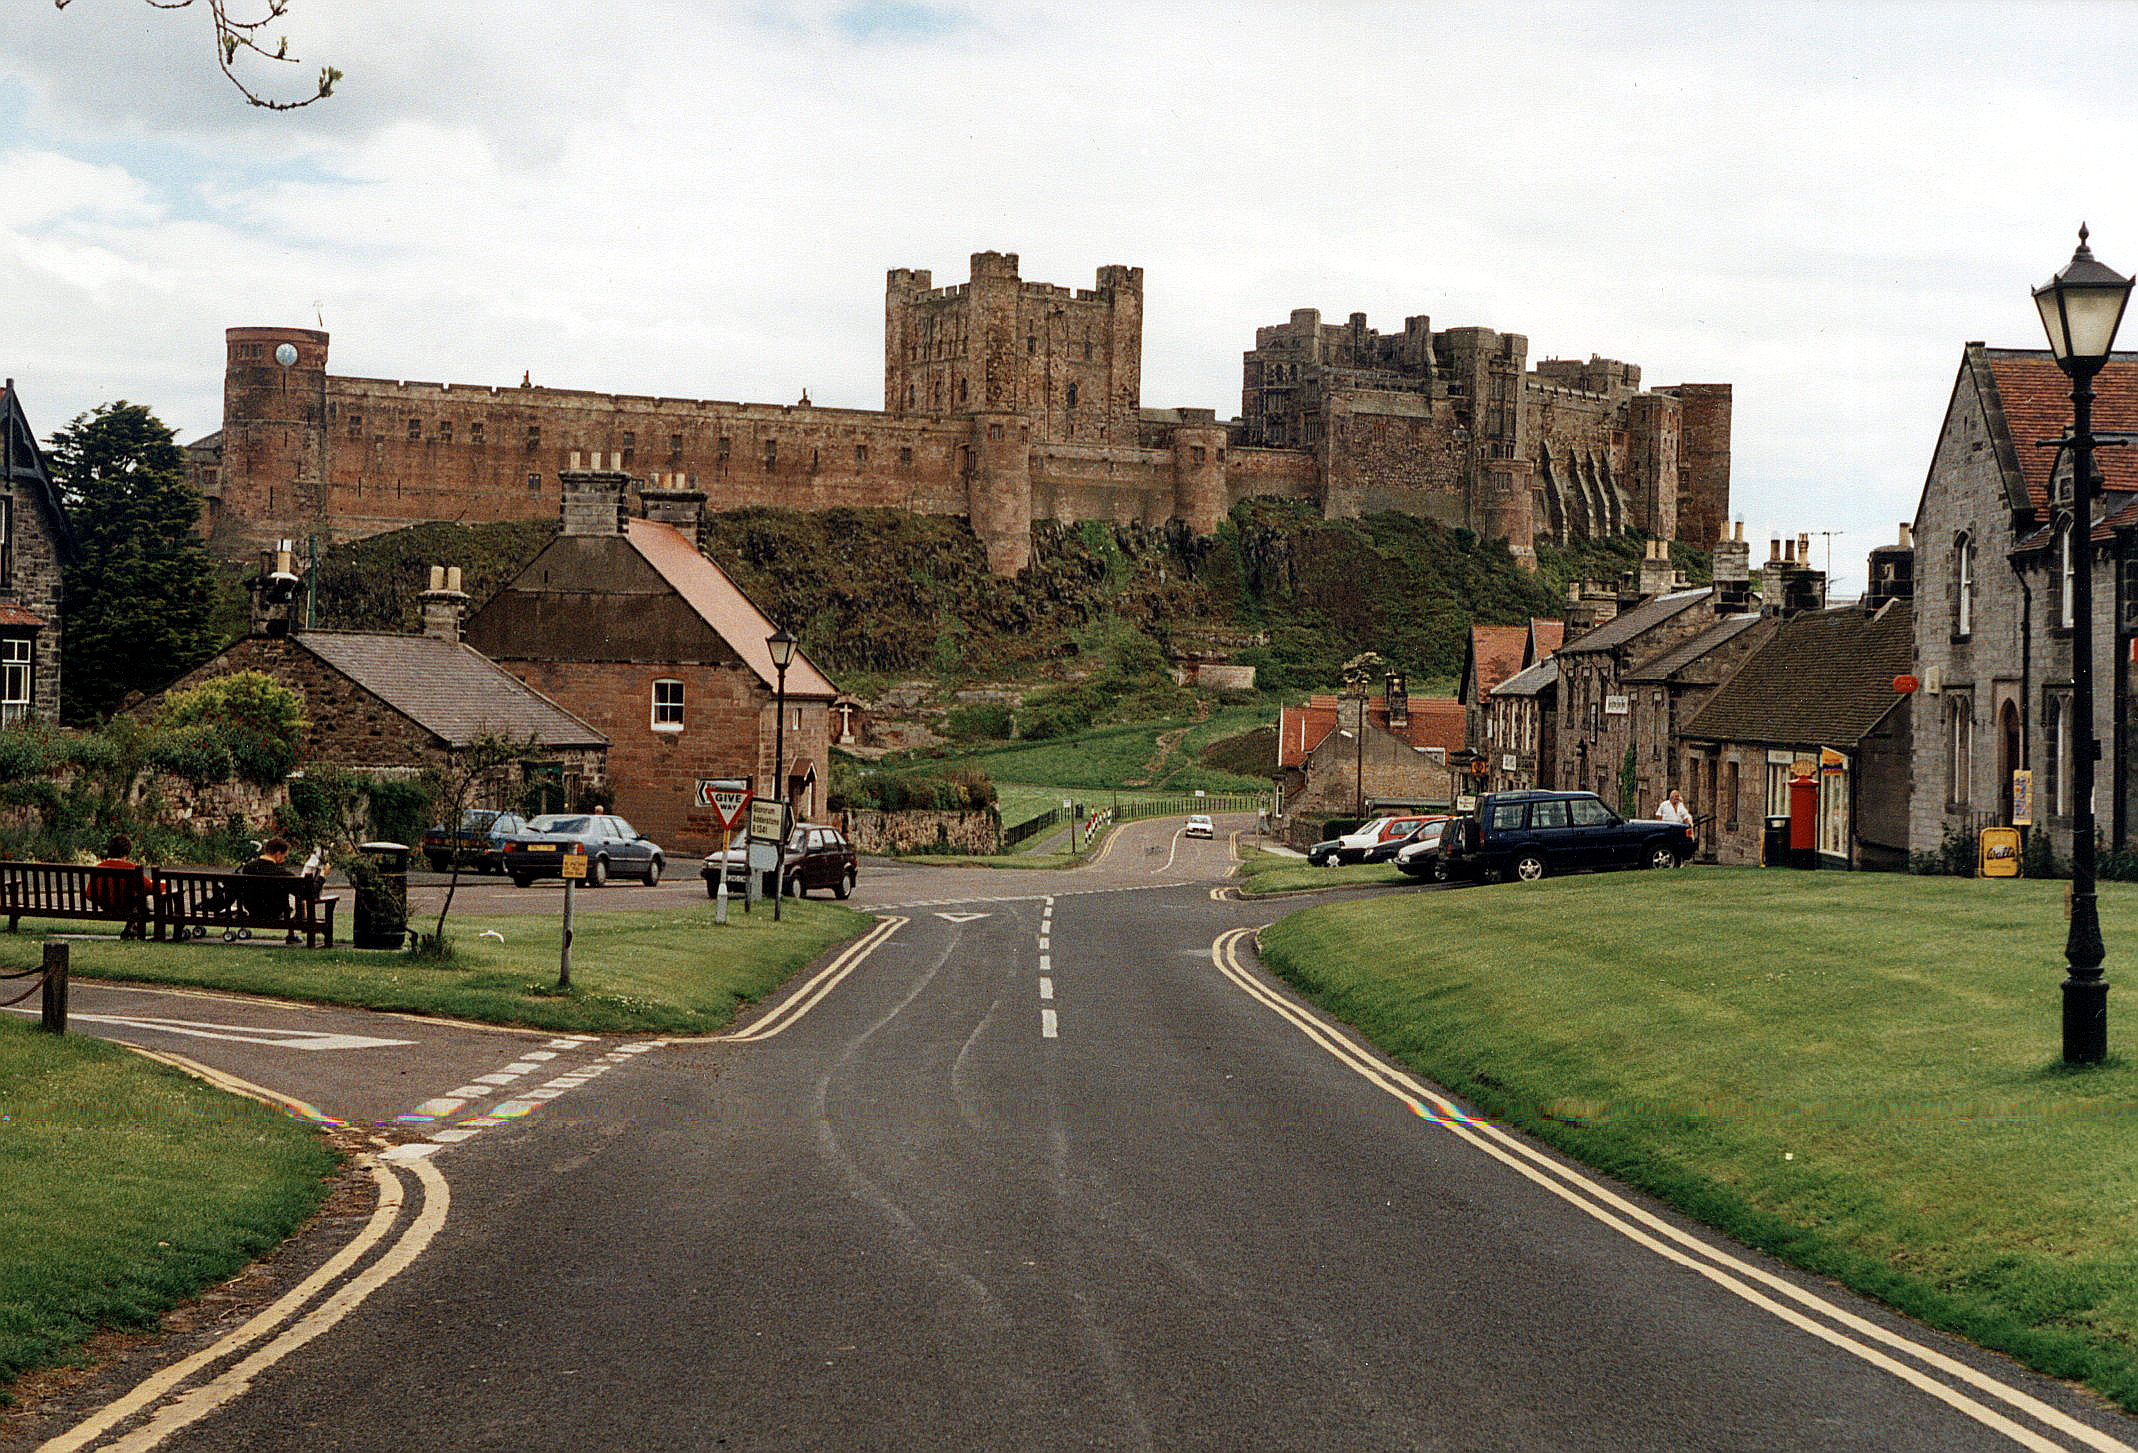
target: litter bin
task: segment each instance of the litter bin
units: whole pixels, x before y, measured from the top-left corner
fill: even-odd
[[[407,932],[407,870],[412,851],[407,845],[390,842],[370,842],[357,845],[362,860],[350,865],[355,895],[352,932],[352,946],[361,949],[398,949],[404,946]]]
[[[1789,855],[1791,819],[1785,815],[1765,817],[1762,845],[1762,867],[1789,867]]]

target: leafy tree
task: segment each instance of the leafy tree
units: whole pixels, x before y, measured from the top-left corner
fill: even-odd
[[[195,531],[202,502],[188,482],[173,432],[144,407],[120,401],[78,417],[51,437],[52,470],[79,547],[77,561],[64,572],[64,721],[85,726],[111,715],[131,692],[153,690],[213,655],[218,645],[210,625],[214,599],[212,566]]]
[[[279,101],[260,95],[238,76],[234,68],[241,55],[290,64],[300,64],[298,58],[288,54],[286,38],[275,36],[273,49],[269,49],[265,28],[285,15],[288,0],[265,0],[266,12],[251,20],[232,16],[229,0],[205,0],[211,19],[219,69],[252,106],[273,110],[290,110],[306,106],[331,94],[343,72],[330,66],[322,68],[314,94],[301,100]],[[154,9],[189,9],[195,0],[146,0]],[[72,0],[54,0],[55,8],[64,9]]]
[[[454,752],[445,762],[425,770],[422,780],[432,810],[448,832],[448,844],[469,810],[484,804],[500,804],[521,763],[541,750],[533,738],[514,738],[486,732]],[[433,955],[443,955],[446,945],[445,929],[463,865],[460,853],[451,854],[449,882],[428,947]]]
[[[268,784],[282,779],[298,762],[307,722],[302,695],[259,671],[244,671],[216,677],[167,697],[157,717],[157,726],[167,732],[203,724],[214,729],[228,747],[239,773],[249,780]]]

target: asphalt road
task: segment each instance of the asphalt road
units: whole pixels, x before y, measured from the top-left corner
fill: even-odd
[[[377,1016],[260,1008],[281,1027],[410,1043],[338,1050],[199,1040],[200,1055],[339,1117],[395,1124],[418,1142],[396,1172],[406,1197],[373,1264],[414,1251],[305,1339],[266,1335],[215,1362],[82,1446],[187,1450],[626,1449],[2113,1449],[2138,1441],[2133,1425],[2065,1389],[1745,1252],[1438,1100],[1271,986],[1242,934],[1279,910],[1214,898],[1230,844],[1182,841],[1162,823],[1131,825],[1102,863],[1073,874],[902,868],[869,876],[856,900],[891,926],[719,1040],[659,1044],[498,1035]],[[490,1098],[457,1095],[504,1056]]]

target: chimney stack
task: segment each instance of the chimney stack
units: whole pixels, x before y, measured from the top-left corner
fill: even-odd
[[[1405,730],[1408,725],[1408,698],[1406,678],[1400,673],[1390,672],[1385,675],[1384,691],[1387,725],[1393,731]]]
[[[703,491],[680,487],[661,488],[642,485],[638,492],[644,517],[650,521],[672,525],[696,546],[700,543],[700,533],[707,496]],[[685,475],[668,476],[679,485],[684,481]]]
[[[561,535],[569,537],[620,537],[626,533],[627,499],[630,477],[622,472],[573,468],[560,472],[561,500]]]
[[[1644,600],[1669,592],[1675,582],[1675,568],[1671,559],[1668,543],[1659,539],[1646,542],[1644,558],[1639,569],[1638,594]]]
[[[250,634],[257,636],[282,636],[290,634],[296,627],[299,617],[298,597],[302,583],[295,571],[294,541],[281,538],[273,549],[261,552],[261,574],[246,583],[250,596]]]
[[[470,598],[462,591],[461,568],[434,566],[430,569],[430,588],[418,594],[424,636],[458,643],[462,638],[462,628]]]
[[[1734,533],[1726,532],[1725,537],[1716,544],[1713,554],[1713,579],[1716,589],[1716,609],[1718,614],[1740,614],[1751,609],[1750,588],[1749,545],[1743,538],[1742,521],[1735,523]]]

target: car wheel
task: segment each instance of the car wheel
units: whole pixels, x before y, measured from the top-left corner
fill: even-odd
[[[518,874],[512,874],[511,879],[515,887],[524,889],[530,886],[533,880],[529,877]]]
[[[651,887],[657,885],[661,879],[663,868],[663,860],[657,856],[650,860],[644,876],[644,882],[646,886]]]
[[[449,861],[446,857],[438,855],[425,855],[432,871],[442,873],[448,871]]]
[[[1679,860],[1674,850],[1666,845],[1660,845],[1651,850],[1646,865],[1652,869],[1673,868],[1679,865]]]
[[[835,898],[842,900],[848,898],[855,884],[855,875],[851,871],[835,883],[833,889]]]
[[[1548,869],[1546,861],[1542,855],[1535,853],[1523,853],[1512,864],[1511,875],[1517,881],[1531,882],[1543,879],[1547,874]]]
[[[586,885],[590,888],[599,888],[606,884],[609,874],[609,865],[606,857],[597,856],[587,864]]]
[[[1442,859],[1435,857],[1428,872],[1429,879],[1436,883],[1444,884],[1449,881],[1449,871],[1446,862]]]
[[[806,890],[800,875],[789,876],[786,882],[786,895],[791,897],[800,898],[806,897]]]

